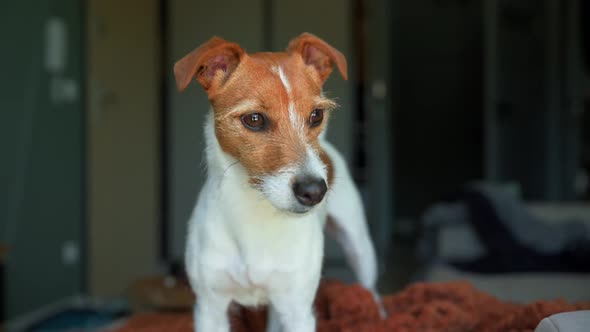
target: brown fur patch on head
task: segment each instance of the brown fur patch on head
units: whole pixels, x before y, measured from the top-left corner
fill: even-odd
[[[329,110],[335,107],[335,103],[323,97],[321,88],[335,64],[346,79],[346,61],[342,54],[320,39],[310,34],[303,34],[291,41],[287,52],[246,54],[237,44],[214,38],[188,55],[176,64],[175,71],[179,88],[184,89],[194,74],[208,94],[215,116],[215,134],[222,149],[240,162],[248,172],[253,184],[261,177],[289,167],[294,167],[305,163],[311,147],[328,168],[328,181],[332,182],[333,174],[330,160],[320,146],[318,138],[329,118]],[[266,125],[265,130],[253,131],[243,125],[241,117],[252,113],[264,114]],[[311,126],[310,117],[314,109],[325,109],[323,122],[317,126]]]
[[[221,147],[227,153],[239,160],[253,178],[270,174],[284,168],[305,162],[308,146],[320,151],[318,137],[329,117],[329,110],[326,110],[325,118],[321,125],[314,128],[310,127],[309,117],[314,109],[319,108],[334,107],[333,103],[321,96],[321,87],[311,74],[300,58],[288,56],[284,53],[263,53],[252,55],[237,69],[223,88],[209,96],[215,111],[215,132]],[[264,114],[267,129],[261,131],[253,131],[246,128],[241,121],[241,116],[256,112]],[[287,81],[287,87],[282,80],[280,70]]]

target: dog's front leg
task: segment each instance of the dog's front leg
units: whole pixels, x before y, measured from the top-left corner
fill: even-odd
[[[272,309],[276,315],[282,326],[280,331],[289,332],[314,332],[316,329],[316,322],[313,310],[313,301],[315,294],[315,287],[308,287],[311,289],[293,289],[284,293],[276,294],[271,297]],[[276,324],[273,328],[277,328]]]
[[[279,315],[272,305],[269,305],[268,308],[267,321],[267,325],[266,332],[283,332],[282,328]]]
[[[195,331],[200,332],[230,332],[230,327],[229,320],[227,312],[231,299],[228,297],[218,294],[210,292],[197,292],[197,302],[194,308],[193,314]]]

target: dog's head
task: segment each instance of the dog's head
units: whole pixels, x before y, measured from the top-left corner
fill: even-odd
[[[207,93],[214,111],[215,121],[215,134],[223,151],[234,157],[248,172],[249,182],[256,188],[278,209],[291,212],[304,213],[321,202],[332,180],[332,169],[329,159],[319,144],[319,136],[325,127],[331,111],[337,104],[322,95],[322,87],[335,65],[346,80],[347,66],[345,56],[315,35],[304,33],[290,42],[286,52],[248,54],[237,44],[215,37],[191,52],[175,64],[174,69],[177,84],[180,91],[184,90],[195,77]]]

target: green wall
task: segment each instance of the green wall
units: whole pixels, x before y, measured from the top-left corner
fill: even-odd
[[[5,46],[1,55],[0,106],[0,150],[2,154],[0,161],[0,241],[11,248],[6,264],[4,289],[5,317],[11,318],[74,294],[80,293],[83,287],[81,239],[83,215],[83,123],[84,119],[81,80],[83,68],[82,43],[82,0],[57,0],[47,1],[21,0],[3,4],[0,13],[0,33]],[[45,34],[46,22],[51,17],[60,17],[65,23],[67,33],[66,60],[63,70],[50,73],[45,64],[46,42]],[[50,87],[54,79],[71,79],[75,90],[70,98],[52,101]],[[70,261],[64,262],[64,248],[70,245]]]

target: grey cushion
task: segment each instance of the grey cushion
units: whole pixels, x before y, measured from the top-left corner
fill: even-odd
[[[553,315],[542,320],[536,328],[535,332],[583,332],[590,331],[590,310],[583,311],[579,311],[562,313]]]

